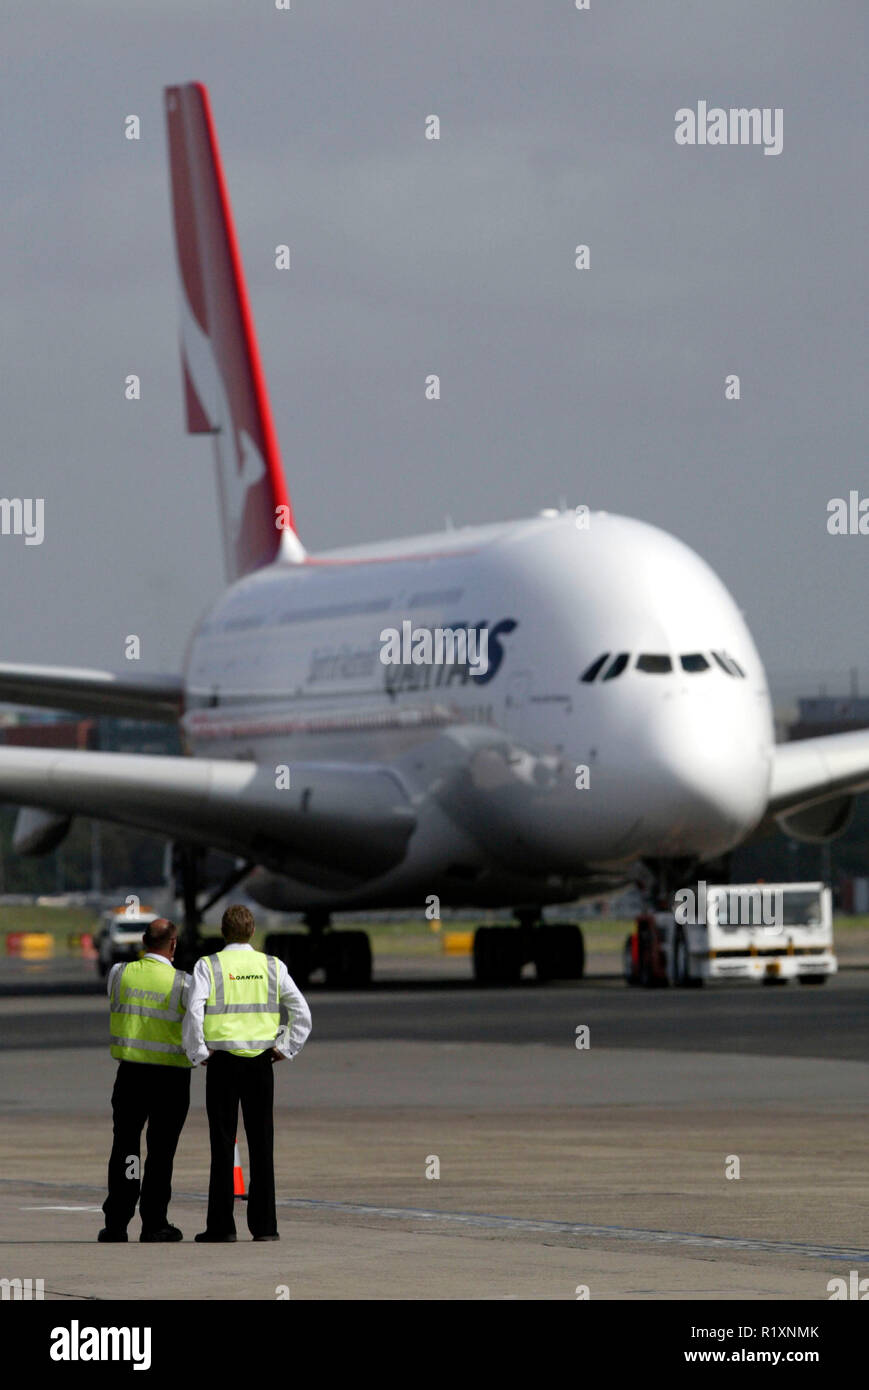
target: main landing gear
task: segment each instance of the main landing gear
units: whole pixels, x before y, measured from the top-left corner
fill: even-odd
[[[585,955],[582,931],[577,925],[568,923],[544,923],[536,910],[518,909],[515,914],[518,925],[480,926],[475,930],[473,948],[474,979],[479,985],[508,985],[518,983],[524,964],[533,962],[538,981],[582,979],[584,972]]]
[[[291,976],[300,988],[306,988],[311,972],[323,969],[327,988],[365,988],[370,985],[372,973],[372,952],[367,932],[360,930],[332,930],[328,913],[310,912],[303,918],[307,932],[294,931],[269,934],[265,939],[264,950],[284,961]]]
[[[322,968],[327,986],[333,988],[366,988],[372,981],[372,954],[368,934],[361,930],[332,930],[328,912],[310,912],[304,919],[305,931],[270,933],[265,937],[264,952],[282,959],[299,988],[305,988],[312,972]],[[217,953],[224,944],[220,936],[201,936],[202,918],[209,908],[242,881],[254,867],[252,863],[238,864],[215,885],[204,900],[200,899],[206,856],[204,850],[177,843],[173,848],[173,868],[177,896],[183,903],[183,928],[174,960],[179,969],[191,970],[201,955]]]

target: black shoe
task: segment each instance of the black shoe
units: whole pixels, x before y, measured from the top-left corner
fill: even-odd
[[[147,1232],[143,1230],[140,1236],[140,1242],[144,1243],[161,1242],[177,1242],[183,1240],[183,1234],[178,1228],[167,1224],[166,1226]]]
[[[196,1242],[235,1242],[238,1236],[234,1233],[222,1234],[213,1233],[206,1231],[198,1234],[194,1237]]]
[[[125,1229],[114,1229],[106,1227],[99,1231],[97,1238],[98,1242],[103,1243],[109,1243],[116,1242],[125,1243],[129,1240]]]
[[[255,1241],[276,1241],[280,1239],[279,1233],[272,1233],[274,1234],[257,1235],[253,1235],[252,1239]]]

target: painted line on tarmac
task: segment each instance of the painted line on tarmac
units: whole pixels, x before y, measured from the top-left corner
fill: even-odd
[[[91,1213],[102,1212],[102,1207],[94,1205],[54,1205],[41,1204],[33,1206],[23,1206],[18,1209],[22,1211],[43,1211],[66,1212],[81,1211]]]
[[[300,1209],[321,1209],[393,1219],[436,1221],[490,1229],[499,1229],[572,1235],[648,1243],[687,1245],[784,1254],[793,1254],[815,1258],[837,1259],[864,1263],[869,1262],[869,1251],[831,1246],[810,1245],[749,1238],[710,1236],[697,1233],[672,1232],[537,1219],[421,1209],[386,1208],[368,1205],[323,1201],[315,1199],[278,1199],[276,1205]]]
[[[567,1235],[649,1244],[687,1246],[756,1252],[863,1263],[869,1263],[869,1251],[863,1249],[735,1237],[567,1222],[563,1221],[424,1209],[383,1207],[368,1204],[346,1203],[322,1199],[280,1198],[275,1202],[278,1207],[293,1210],[325,1211],[390,1220],[420,1221],[485,1229]],[[103,1188],[80,1184],[64,1184],[0,1178],[0,1187],[15,1185],[56,1191],[101,1192]],[[205,1202],[208,1194],[175,1191],[174,1200]]]

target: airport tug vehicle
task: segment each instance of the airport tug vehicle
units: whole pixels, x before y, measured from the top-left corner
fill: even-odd
[[[641,913],[624,945],[623,974],[628,985],[698,987],[709,981],[733,979],[772,984],[795,979],[804,984],[821,984],[838,969],[833,947],[832,900],[830,888],[820,882],[711,885],[701,884],[675,893],[673,910]]]
[[[159,916],[150,907],[144,906],[134,910],[130,907],[116,907],[103,912],[95,941],[97,950],[96,965],[97,973],[104,978],[114,964],[140,959],[144,953],[142,937],[146,927]]]

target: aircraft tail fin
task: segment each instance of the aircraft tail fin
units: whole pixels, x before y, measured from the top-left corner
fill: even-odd
[[[187,430],[191,433],[209,433],[214,436],[227,572],[231,581],[280,557],[299,563],[306,555],[297,535],[270,408],[208,94],[201,82],[165,88],[166,110],[175,242],[180,280],[182,321],[181,352]]]

